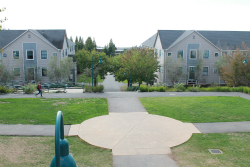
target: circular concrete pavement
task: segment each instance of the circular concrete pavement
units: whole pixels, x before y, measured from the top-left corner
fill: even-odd
[[[189,139],[192,135],[192,128],[187,124],[171,118],[149,114],[145,112],[136,112],[132,113],[110,113],[110,115],[103,116],[97,117],[87,120],[82,123],[79,128],[79,132],[78,136],[90,144],[101,147],[105,148],[112,149],[113,155],[134,155],[157,154],[171,154],[170,147],[176,146],[183,143]]]

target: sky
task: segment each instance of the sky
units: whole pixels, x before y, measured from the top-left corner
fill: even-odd
[[[250,9],[250,0],[71,0],[67,1],[59,0],[1,0],[0,8],[6,7],[5,12],[0,12],[0,19],[7,18],[8,20],[1,24],[4,29],[16,30],[39,29],[66,29],[68,38],[72,37],[75,41],[76,36],[81,36],[84,41],[89,37],[94,38],[98,46],[102,47],[108,44],[111,38],[117,47],[126,47],[139,46],[145,41],[152,36],[159,30],[197,30],[250,31],[250,23],[249,19]]]

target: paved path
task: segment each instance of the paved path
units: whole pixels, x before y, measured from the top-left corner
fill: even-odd
[[[120,87],[124,86],[125,85],[121,82],[116,82],[114,76],[109,74],[105,77],[105,79],[102,84],[104,85],[104,92],[121,92]]]

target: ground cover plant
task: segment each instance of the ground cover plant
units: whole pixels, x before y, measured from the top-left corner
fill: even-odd
[[[26,166],[24,167],[45,166],[49,167],[53,157],[55,156],[55,144],[54,137],[34,137],[12,136],[0,136],[0,151],[1,161],[0,166],[4,167],[8,166],[15,167]],[[90,145],[77,137],[65,137],[69,142],[69,153],[72,153],[74,158],[76,162],[79,167],[99,166],[106,167],[112,167],[112,155],[111,150],[106,149],[97,147]]]
[[[246,133],[231,133],[209,134],[193,134],[190,140],[181,145],[172,148],[173,159],[182,167],[211,167],[226,166],[224,167],[235,166],[241,167],[245,166],[249,166],[250,162],[249,155],[250,157],[250,145],[245,143],[248,143],[250,139],[250,132]],[[207,149],[220,149],[224,154],[211,154]]]
[[[51,125],[55,124],[56,116],[57,112],[60,110],[63,112],[64,124],[78,124],[90,118],[103,115],[108,115],[108,106],[107,99],[103,98],[60,98],[56,99],[52,98],[23,98],[21,99],[7,98],[5,99],[0,99],[0,124],[47,124]]]
[[[222,96],[216,97],[209,96],[211,97],[147,97],[139,98],[142,104],[148,112],[150,114],[165,116],[179,120],[185,122],[195,123],[212,122],[231,122],[246,121],[250,121],[250,109],[249,111],[250,105],[249,100],[244,99],[240,97],[226,97]]]

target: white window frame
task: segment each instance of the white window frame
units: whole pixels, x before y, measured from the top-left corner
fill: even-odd
[[[42,77],[47,77],[48,74],[45,76],[42,75],[43,74],[42,71],[43,69],[47,69],[47,73],[48,72],[48,68],[46,67],[41,67],[41,75]]]
[[[34,60],[34,50],[26,50],[26,60]],[[28,59],[28,51],[32,51],[33,53],[33,59]]]
[[[18,50],[13,50],[12,54],[13,52],[13,59],[17,60],[20,59],[20,51]],[[19,52],[18,59],[15,59],[14,56],[14,52],[18,52],[17,51]]]
[[[209,59],[210,50],[203,50],[203,55],[203,59]],[[204,53],[206,51],[208,51],[208,57],[204,57],[205,54]]]
[[[48,51],[46,50],[41,50],[40,53],[41,57],[40,58],[41,60],[45,60],[48,59]],[[42,58],[42,51],[46,51],[46,59],[44,58]]]
[[[13,68],[14,76],[16,77],[21,76],[21,68],[19,67],[15,67],[17,68]],[[19,75],[15,75],[15,69],[19,69]]]
[[[167,57],[173,57],[172,56],[172,52],[167,52]],[[169,55],[170,53],[170,56]]]
[[[209,67],[207,66],[203,66],[202,71],[202,75],[204,76],[208,76],[209,74]],[[207,68],[207,75],[204,75],[204,68]]]
[[[197,49],[190,49],[189,54],[190,52],[189,59],[197,59]],[[194,51],[195,51],[196,54],[195,55],[196,57],[195,58],[191,58],[191,52]]]
[[[178,56],[178,52],[181,51],[182,51],[182,58],[184,58],[184,50],[177,50],[177,58],[180,58]]]
[[[218,73],[218,69],[216,68],[214,68],[213,71],[213,73],[216,73],[214,74]],[[216,69],[217,72],[215,72]]]
[[[217,52],[214,53],[215,57],[220,57],[219,56],[219,53]],[[216,56],[216,53],[218,54],[218,56]]]
[[[56,57],[57,57],[57,53],[58,52],[53,52],[53,56]],[[56,55],[54,55],[55,53]]]

